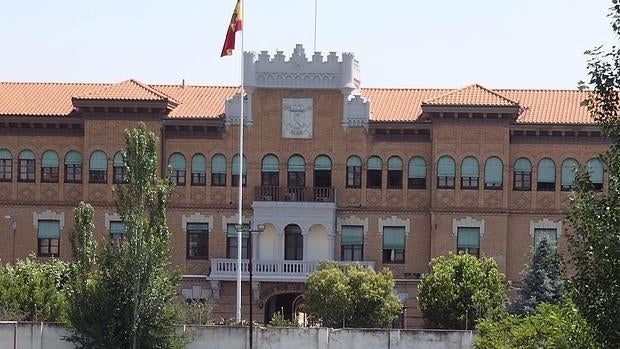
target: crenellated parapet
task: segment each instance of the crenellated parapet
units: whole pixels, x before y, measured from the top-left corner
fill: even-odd
[[[334,51],[325,56],[320,52],[316,52],[308,59],[302,44],[297,44],[290,57],[286,57],[282,51],[278,51],[272,56],[266,51],[256,52],[244,52],[244,85],[246,94],[244,102],[244,118],[246,126],[251,126],[253,122],[252,109],[252,95],[254,90],[264,88],[299,89],[332,89],[339,90],[343,96],[343,105],[342,126],[347,127],[367,127],[370,114],[370,102],[363,98],[359,92],[361,82],[359,63],[352,53],[343,53],[339,57]],[[225,106],[225,122],[227,126],[239,124],[241,99],[239,94],[235,94],[232,98],[228,99]]]
[[[287,58],[282,51],[278,51],[272,56],[266,50],[260,53],[250,52],[244,52],[244,77],[246,86],[258,88],[335,89],[347,90],[349,93],[360,88],[360,75],[359,64],[352,53],[343,53],[340,59],[335,52],[330,52],[325,58],[321,52],[315,52],[310,59],[306,56],[305,50],[302,45],[297,44],[291,56]]]

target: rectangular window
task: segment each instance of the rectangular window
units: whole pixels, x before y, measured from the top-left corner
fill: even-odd
[[[226,173],[212,173],[211,176],[211,185],[214,186],[226,186]]]
[[[402,189],[403,180],[402,182],[403,173],[402,170],[388,170],[387,174],[388,178],[387,188],[390,189]]]
[[[537,191],[555,191],[555,182],[537,182]]]
[[[421,178],[409,177],[408,180],[408,188],[411,189],[426,189],[426,178]]]
[[[479,183],[479,178],[477,177],[461,177],[461,189],[468,190],[473,190],[478,189]]]
[[[556,250],[557,248],[557,229],[551,228],[552,229],[534,228],[534,247],[537,248],[542,240],[545,239],[551,249]]]
[[[363,226],[342,226],[341,241],[341,261],[363,261],[363,243],[364,241]]]
[[[239,175],[237,174],[232,174],[231,179],[231,186],[234,187],[238,187],[239,185]],[[247,176],[248,175],[244,174],[242,176],[242,186],[244,187],[246,186]]]
[[[60,230],[59,232],[60,221],[56,220],[38,220],[38,229],[37,233],[38,241],[38,250],[37,255],[41,257],[59,257],[59,240]]]
[[[361,188],[361,166],[347,166],[347,176],[346,187],[349,188]]]
[[[454,177],[455,176],[438,176],[437,187],[439,189],[453,189],[455,188]]]
[[[383,227],[383,263],[404,263],[405,259],[405,227]]]
[[[206,173],[202,173],[196,172],[198,173],[192,173],[191,176],[191,185],[194,186],[205,186],[206,184]]]
[[[35,160],[27,159],[19,159],[19,181],[24,182],[34,182],[35,180]]]
[[[41,181],[43,182],[50,183],[57,183],[59,179],[59,168],[57,167],[42,167],[41,177]]]
[[[115,246],[119,247],[125,241],[126,235],[126,229],[125,224],[121,221],[110,221],[109,224],[109,229],[110,237],[114,243]]]
[[[172,170],[170,176],[171,180],[178,186],[185,186],[186,181],[185,170]]]
[[[516,191],[530,191],[531,189],[531,172],[521,171],[515,171],[514,174],[514,184],[513,189]]]
[[[380,189],[382,184],[382,170],[378,169],[380,170],[367,170],[367,183],[366,187],[372,189]]]
[[[187,259],[208,259],[208,223],[187,223],[186,227],[187,235]]]
[[[105,170],[95,170],[91,169],[89,172],[89,182],[92,183],[107,183],[107,171]]]
[[[80,164],[65,164],[65,183],[81,183],[82,179],[82,165]]]
[[[479,257],[480,243],[480,227],[457,227],[457,253],[461,252]]]
[[[12,160],[10,159],[0,159],[0,182],[10,182],[12,179]]]
[[[288,174],[288,178],[287,183],[288,187],[298,188],[302,188],[305,187],[305,172],[301,171],[289,171]]]
[[[279,186],[279,172],[262,172],[261,175],[261,186],[266,187],[275,187]]]
[[[237,232],[235,224],[227,224],[227,259],[238,259],[238,239]],[[249,226],[246,224],[244,224],[244,230],[242,233],[242,252],[241,259],[248,259],[249,234],[248,232]]]
[[[124,166],[114,166],[113,169],[113,183],[116,184],[122,184],[127,183],[127,177],[126,170]]]

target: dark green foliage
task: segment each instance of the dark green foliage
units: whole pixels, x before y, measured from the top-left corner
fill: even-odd
[[[517,315],[529,315],[534,313],[538,304],[542,303],[557,304],[561,301],[564,293],[563,269],[561,260],[555,248],[551,247],[546,239],[543,239],[535,249],[532,261],[527,270],[523,276],[523,284],[522,288],[518,290],[518,297],[510,306],[510,312]]]
[[[589,57],[588,66],[589,82],[588,86],[593,90],[588,99],[583,103],[600,126],[603,134],[612,140],[611,148],[600,156],[607,169],[608,177],[608,189],[606,193],[593,191],[587,174],[584,170],[578,175],[577,186],[572,200],[568,219],[572,228],[568,235],[571,260],[576,272],[571,281],[574,288],[572,297],[581,314],[594,328],[599,339],[607,347],[617,347],[620,342],[620,120],[618,116],[620,81],[620,52],[618,47],[614,45],[607,52],[601,47],[585,52]],[[620,38],[620,4],[614,0],[610,9],[610,18],[616,41]]]
[[[170,236],[166,223],[166,209],[173,186],[170,181],[160,179],[157,175],[157,137],[141,123],[138,128],[125,131],[124,136],[127,147],[122,153],[128,183],[115,187],[117,198],[117,207],[127,232],[125,241],[119,246],[108,240],[86,281],[76,281],[80,286],[73,291],[83,293],[73,299],[82,299],[75,306],[70,324],[74,334],[70,339],[81,348],[178,348],[183,346],[181,338],[175,334],[173,325],[178,319],[179,314],[173,303],[179,274],[172,270],[170,262]],[[75,228],[79,233],[73,243],[87,240],[79,234],[89,234],[92,228],[87,217],[80,220],[75,220],[84,226]],[[90,260],[86,252],[78,259],[83,261],[83,270],[90,269],[84,265]],[[76,209],[76,214],[86,213]],[[75,252],[81,250],[74,245]]]
[[[575,306],[571,303],[552,305],[541,302],[537,307],[534,315],[523,317],[515,316],[507,314],[499,318],[491,319],[485,319],[479,322],[476,327],[477,336],[474,345],[474,349],[528,349],[532,348],[595,349],[602,349],[593,336],[592,330],[588,324],[580,315]]]
[[[70,268],[66,263],[53,259],[43,263],[37,261],[35,257],[30,257],[25,260],[19,261],[14,265],[0,266],[0,314],[4,320],[38,321],[61,322],[66,319],[67,313],[64,289],[69,278]]]
[[[275,327],[300,327],[299,322],[299,317],[295,314],[291,320],[289,320],[285,319],[284,315],[280,312],[275,312],[272,316],[268,325],[268,326]]]
[[[492,316],[504,310],[506,283],[504,275],[498,271],[495,260],[491,258],[477,258],[471,255],[461,253],[457,255],[443,256],[432,259],[430,263],[431,273],[423,276],[418,288],[418,294],[419,306],[429,328],[458,329],[472,328],[476,321],[487,316]]]
[[[357,264],[341,265],[331,262],[322,262],[306,281],[307,292],[304,294],[303,305],[304,310],[312,322],[320,322],[323,326],[336,328],[347,327],[353,328],[388,327],[394,322],[402,311],[402,304],[393,292],[395,284],[391,272],[387,269],[377,272],[371,269],[365,268]]]

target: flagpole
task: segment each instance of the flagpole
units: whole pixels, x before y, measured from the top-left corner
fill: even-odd
[[[239,151],[238,196],[238,227],[243,227],[243,222],[242,201],[243,197],[242,193],[243,185],[243,162],[244,157],[243,153],[244,145],[244,37],[246,21],[245,22],[244,7],[244,0],[240,0],[241,6],[241,12],[242,22],[244,27],[241,31],[241,54],[240,63],[241,67],[240,102],[239,144]],[[241,324],[241,284],[242,240],[243,228],[237,230],[237,268],[236,311],[236,319],[237,323]]]
[[[318,4],[318,0],[315,0],[315,7],[314,20],[315,18],[314,25],[314,52],[317,52],[316,37],[317,39],[317,24]]]

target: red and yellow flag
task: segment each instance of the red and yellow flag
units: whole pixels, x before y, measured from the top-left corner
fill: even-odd
[[[242,30],[242,9],[241,0],[237,0],[228,29],[226,35],[225,40],[221,54],[221,57],[232,55],[232,52],[235,47],[235,33]]]

